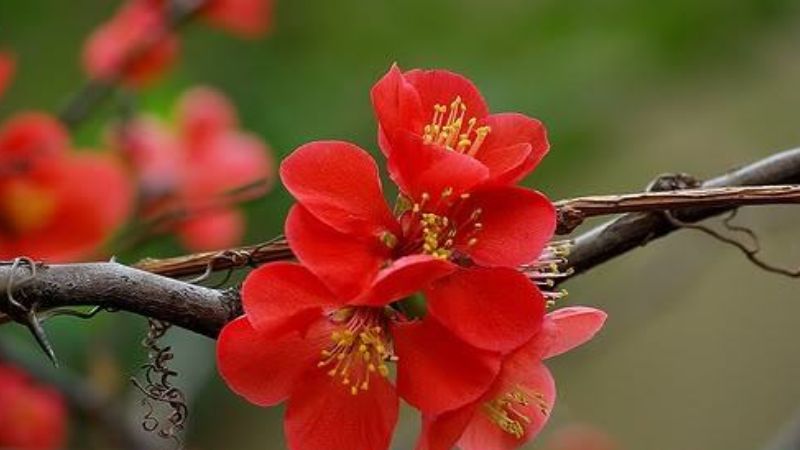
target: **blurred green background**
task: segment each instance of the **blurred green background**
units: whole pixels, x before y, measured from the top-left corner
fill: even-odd
[[[224,90],[238,106],[243,127],[264,136],[280,158],[302,143],[318,139],[346,139],[375,152],[376,127],[368,97],[370,87],[395,60],[403,67],[442,67],[461,72],[476,81],[494,111],[520,111],[543,120],[549,129],[552,151],[530,182],[554,198],[641,190],[658,173],[683,170],[703,178],[800,143],[800,3],[796,0],[673,0],[653,3],[634,0],[415,0],[399,2],[277,0],[275,30],[264,40],[242,41],[198,23],[185,28],[181,61],[166,78],[138,95],[139,108],[168,116],[176,98],[188,85],[209,84]],[[590,345],[552,362],[561,395],[550,427],[530,449],[544,449],[549,434],[568,423],[589,423],[604,430],[627,450],[740,450],[761,448],[800,405],[800,298],[797,281],[761,272],[733,250],[687,230],[615,260],[569,283],[569,304],[597,305],[611,313],[606,330]],[[0,1],[0,45],[13,49],[19,57],[19,73],[0,107],[2,117],[21,109],[57,110],[84,80],[78,60],[85,36],[112,13],[120,2],[105,0]],[[281,408],[266,410],[247,405],[227,390],[215,373],[212,340],[173,330],[167,340],[176,350],[180,382],[191,397],[191,418],[187,440],[191,449],[282,449]],[[121,314],[108,314],[90,323],[58,318],[46,326],[67,369],[90,374],[103,388],[120,393],[145,356],[137,341],[143,337],[144,319]],[[794,208],[760,208],[743,211],[738,220],[755,227],[764,239],[765,256],[790,266],[800,261],[797,231],[800,215]],[[249,243],[279,235],[291,199],[280,186],[265,198],[249,205]],[[97,146],[114,106],[112,102],[79,129],[75,139],[82,146]],[[120,257],[129,262],[144,256],[169,256],[182,252],[171,239],[161,239]],[[104,448],[96,432],[75,418],[72,448]],[[394,443],[397,449],[411,448],[418,425],[414,414],[406,410]],[[22,332],[5,329],[0,336],[34,358],[41,359]],[[138,395],[127,393],[132,426],[139,421]]]

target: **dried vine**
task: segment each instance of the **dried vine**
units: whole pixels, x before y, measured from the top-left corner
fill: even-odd
[[[141,366],[145,373],[143,382],[134,377],[130,378],[132,383],[144,396],[141,403],[147,409],[142,422],[143,429],[163,439],[172,439],[178,448],[182,448],[181,432],[185,429],[186,421],[188,417],[188,407],[184,393],[177,387],[173,385],[171,379],[177,376],[177,372],[169,368],[166,364],[175,357],[169,346],[160,346],[158,340],[163,337],[170,328],[170,324],[148,317],[148,332],[141,345],[148,350],[148,362]],[[166,406],[169,410],[169,414],[164,418],[159,418],[156,413],[158,405]]]

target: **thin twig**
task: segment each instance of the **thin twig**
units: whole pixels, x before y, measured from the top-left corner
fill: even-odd
[[[126,56],[118,67],[115,75],[104,79],[90,79],[75,93],[69,99],[58,115],[61,120],[68,128],[75,128],[103,103],[115,90],[126,70],[135,63],[152,48],[167,38],[172,32],[190,21],[205,5],[206,0],[173,0],[168,6],[167,14],[168,18],[167,24],[137,46]]]
[[[723,222],[729,230],[734,230],[743,232],[747,234],[753,239],[755,244],[750,248],[733,237],[726,236],[715,230],[705,225],[688,223],[677,218],[669,211],[664,211],[667,220],[673,225],[679,228],[686,228],[700,231],[719,241],[730,245],[738,249],[749,261],[763,270],[793,278],[800,277],[800,269],[789,269],[777,266],[767,262],[758,257],[760,250],[757,237],[752,230],[742,227],[730,225],[730,217],[725,219]]]

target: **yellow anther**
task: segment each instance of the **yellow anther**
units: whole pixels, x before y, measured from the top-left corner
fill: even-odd
[[[382,364],[378,366],[378,372],[379,372],[381,376],[386,377],[389,375],[389,371],[388,367],[384,364]]]

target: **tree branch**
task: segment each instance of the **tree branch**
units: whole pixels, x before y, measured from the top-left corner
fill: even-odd
[[[37,304],[42,310],[65,306],[92,305],[128,311],[174,324],[212,338],[216,336],[223,325],[241,313],[240,300],[236,289],[219,290],[202,287],[170,278],[201,274],[217,270],[239,268],[293,257],[284,239],[278,239],[259,245],[166,259],[147,259],[131,267],[113,263],[67,264],[42,266],[37,276],[15,290],[14,297],[27,306]],[[616,196],[588,197],[558,202],[560,211],[570,208],[572,218],[582,213],[585,217],[629,211],[671,211],[684,222],[698,221],[743,205],[775,203],[798,203],[798,186],[764,186],[751,189],[719,189],[727,186],[781,184],[800,182],[800,148],[777,154],[703,183],[703,188],[682,192],[653,192]],[[676,229],[662,214],[651,212],[637,212],[625,214],[578,237],[570,258],[570,266],[574,268],[574,276]],[[24,276],[28,273],[14,274],[11,265],[0,265],[0,292],[17,276]],[[10,302],[0,302],[0,312],[13,313]]]
[[[678,229],[674,225],[670,224],[663,214],[651,213],[629,213],[599,226],[577,237],[570,258],[570,266],[574,271],[573,276],[583,273],[613,258]],[[738,186],[795,184],[800,182],[800,147],[776,154],[702,183],[703,188],[714,188]],[[723,213],[736,206],[728,204],[694,208],[681,211],[675,216],[685,222],[696,222]]]

